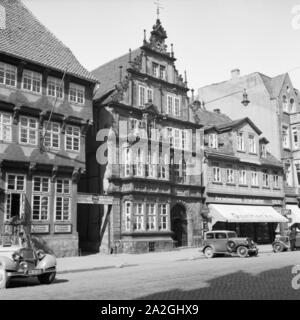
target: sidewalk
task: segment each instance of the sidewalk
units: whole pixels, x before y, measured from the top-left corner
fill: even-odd
[[[57,273],[59,274],[73,272],[80,272],[113,268],[120,268],[130,266],[156,264],[164,262],[173,262],[183,260],[195,260],[204,258],[203,254],[199,252],[199,248],[184,248],[166,252],[158,252],[139,254],[115,254],[109,255],[100,253],[86,256],[58,258],[57,261]],[[272,249],[271,245],[259,245],[259,254],[263,254],[272,253]]]

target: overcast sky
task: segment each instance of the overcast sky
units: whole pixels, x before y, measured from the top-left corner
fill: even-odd
[[[239,68],[242,75],[258,71],[270,76],[274,76],[300,66],[300,18],[297,20],[297,5],[300,13],[300,0],[161,0],[161,11],[160,18],[168,36],[167,44],[174,43],[174,50],[177,61],[177,67],[182,74],[187,70],[189,88],[194,88],[229,79],[231,69]],[[143,28],[147,30],[148,37],[156,18],[156,8],[153,0],[23,0],[29,9],[62,41],[71,49],[82,64],[89,70],[93,69],[115,58],[128,52],[129,48],[135,49],[142,44],[143,36]],[[295,86],[300,89],[300,68],[289,72]]]

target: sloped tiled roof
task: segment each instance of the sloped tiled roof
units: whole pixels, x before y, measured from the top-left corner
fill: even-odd
[[[100,87],[96,93],[94,99],[99,99],[104,94],[114,88],[116,84],[118,84],[120,80],[120,66],[122,66],[122,81],[127,74],[126,69],[130,68],[129,59],[129,53],[121,56],[105,64],[100,66],[96,69],[91,72],[97,78],[100,83]],[[132,61],[140,54],[141,50],[139,47],[138,49],[131,51],[131,59]]]
[[[195,116],[196,122],[203,125],[205,129],[223,124],[233,121],[226,115],[221,113],[213,112],[198,108],[195,112]]]
[[[67,69],[68,74],[93,82],[97,82],[97,79],[82,66],[73,54],[71,50],[67,47],[50,32],[33,14],[20,0],[0,0],[0,5],[4,7],[6,12],[6,29],[0,29],[0,53],[6,54],[40,65],[63,72]]]
[[[237,127],[246,122],[260,135],[262,132],[248,117],[244,117],[246,118],[239,119],[217,126],[217,129],[221,130],[221,131]]]

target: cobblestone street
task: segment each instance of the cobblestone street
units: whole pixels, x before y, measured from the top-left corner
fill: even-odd
[[[142,263],[138,265],[130,264],[121,268],[115,268],[58,274],[55,283],[51,285],[39,285],[36,280],[14,280],[9,288],[0,292],[0,299],[95,299],[99,300],[130,299],[256,299],[300,299],[300,290],[292,289],[292,279],[296,276],[292,272],[292,267],[300,263],[300,252],[289,252],[276,254],[265,252],[254,258],[238,258],[226,257],[207,259],[199,255],[195,258],[185,258],[174,261],[162,261],[161,263],[157,260],[153,263]]]

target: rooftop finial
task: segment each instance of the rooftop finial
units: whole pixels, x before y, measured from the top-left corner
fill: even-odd
[[[160,0],[157,0],[153,3],[156,4],[157,8],[156,9],[157,18],[159,21],[160,9],[164,9],[163,8],[160,4]]]

